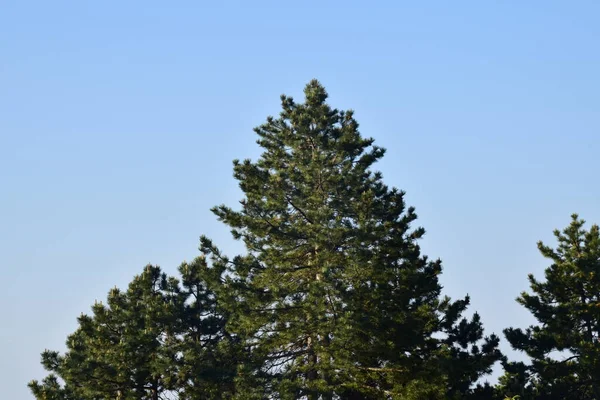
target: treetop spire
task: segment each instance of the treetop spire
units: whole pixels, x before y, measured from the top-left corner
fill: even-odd
[[[318,104],[322,104],[328,99],[328,94],[323,85],[316,79],[312,79],[305,87],[304,92],[307,103],[311,105]]]

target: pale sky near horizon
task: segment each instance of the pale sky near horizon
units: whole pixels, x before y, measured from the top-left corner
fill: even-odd
[[[600,50],[600,2],[522,1],[409,2],[309,1],[300,2],[108,1],[0,1],[0,266],[5,285],[0,294],[0,377],[4,399],[31,399],[26,382],[44,377],[39,354],[46,348],[63,350],[66,336],[76,328],[76,317],[115,286],[123,287],[148,263],[158,264],[172,274],[181,261],[197,256],[198,237],[205,233],[230,254],[239,249],[208,209],[220,203],[235,205],[241,195],[232,176],[231,160],[259,155],[252,128],[279,111],[279,95],[284,92],[302,101],[302,87],[314,77],[327,87],[332,107],[354,109],[363,134],[389,150],[378,166],[387,184],[405,190],[427,232],[422,248],[430,257],[443,259],[445,293],[455,297],[471,294],[471,310],[480,312],[487,333],[532,323],[530,316],[513,299],[527,287],[526,273],[540,275],[548,263],[537,253],[536,240],[552,242],[552,229],[565,227],[574,211],[591,223],[600,223],[600,188],[596,182],[600,166]]]

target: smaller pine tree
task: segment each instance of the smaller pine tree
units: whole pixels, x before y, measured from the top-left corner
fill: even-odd
[[[182,286],[177,279],[168,276],[155,266],[147,266],[142,274],[135,277],[125,292],[115,288],[109,292],[106,304],[98,302],[92,306],[92,315],[83,315],[78,318],[79,328],[66,340],[67,350],[64,354],[47,350],[42,355],[42,364],[51,373],[40,382],[32,381],[28,385],[37,400],[53,400],[142,399],[155,400],[174,397],[180,400],[202,399],[225,399],[232,395],[236,368],[234,339],[224,331],[226,317],[219,313],[216,298],[208,288],[213,271],[209,269],[203,259],[199,258],[190,264],[185,263],[180,267]]]
[[[62,355],[55,351],[45,351],[42,355],[42,365],[54,374],[41,384],[34,381],[29,385],[37,399],[45,399],[48,392],[58,399],[61,393],[85,399],[108,398],[124,399],[145,397],[149,399],[158,399],[161,393],[171,390],[175,377],[172,367],[175,355],[170,346],[176,339],[171,328],[174,324],[175,305],[178,295],[178,286],[157,268],[149,265],[129,286],[127,292],[114,288],[109,293],[106,304],[98,302],[92,306],[92,316],[83,315],[78,318],[79,327],[67,340],[67,353]],[[65,382],[64,389],[56,384],[57,376]]]
[[[513,363],[503,382],[516,395],[520,390],[530,398],[550,400],[557,399],[578,399],[585,400],[600,399],[600,345],[598,341],[600,333],[600,228],[595,224],[588,230],[583,229],[584,222],[574,213],[570,225],[562,231],[554,231],[559,246],[552,248],[539,241],[538,247],[543,256],[553,262],[545,271],[545,281],[539,281],[530,273],[529,280],[532,293],[523,292],[517,301],[532,313],[539,323],[526,329],[510,328],[505,330],[506,337],[514,349],[525,352],[532,360],[530,367],[519,363]]]

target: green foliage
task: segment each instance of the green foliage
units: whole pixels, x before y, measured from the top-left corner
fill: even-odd
[[[593,225],[587,232],[583,227],[585,222],[573,214],[571,224],[562,231],[554,231],[559,245],[554,249],[540,242],[538,247],[543,256],[553,263],[545,270],[545,281],[538,281],[532,274],[528,275],[532,293],[523,292],[517,301],[531,312],[538,321],[538,325],[531,326],[525,330],[513,328],[506,329],[505,334],[513,348],[525,352],[532,360],[530,367],[514,365],[521,369],[517,372],[522,387],[531,393],[529,398],[542,399],[600,399],[600,347],[597,342],[600,332],[600,233],[599,226]],[[562,352],[561,356],[556,356],[557,352]]]
[[[243,241],[248,251],[247,256],[234,259],[228,267],[232,291],[230,328],[242,337],[256,364],[266,392],[285,398],[332,398],[337,395],[347,398],[391,398],[414,399],[459,398],[470,393],[472,385],[500,358],[497,336],[484,338],[478,314],[471,321],[460,317],[470,303],[468,298],[456,302],[440,297],[441,288],[438,282],[442,264],[422,255],[417,241],[424,235],[424,229],[411,227],[417,217],[413,208],[406,206],[403,192],[385,185],[379,172],[371,172],[370,167],[384,155],[384,149],[373,145],[373,139],[361,137],[352,111],[339,111],[326,104],[327,93],[316,80],[305,87],[305,103],[299,104],[289,97],[282,96],[282,110],[278,118],[269,117],[264,124],[255,129],[264,152],[258,161],[234,161],[234,174],[245,196],[238,211],[224,205],[212,209],[218,218],[229,226],[234,237]],[[204,239],[203,250],[207,256],[221,255],[209,239]]]
[[[167,277],[158,267],[147,266],[142,274],[136,276],[126,292],[115,288],[110,291],[106,303],[94,303],[91,316],[83,315],[78,319],[79,327],[67,340],[66,354],[46,350],[42,355],[42,365],[52,373],[41,382],[32,381],[29,385],[35,397],[40,400],[79,399],[157,399],[177,395],[179,399],[212,398],[223,398],[224,394],[231,393],[235,367],[234,339],[224,332],[224,317],[218,313],[214,296],[207,290],[204,276],[208,276],[206,264],[202,258],[181,266],[182,285],[174,278]]]
[[[442,295],[438,278],[442,271],[441,262],[423,256],[419,244],[425,229],[414,226],[417,216],[414,208],[406,205],[403,191],[384,185],[381,174],[370,169],[386,152],[360,133],[353,112],[334,109],[327,104],[327,92],[316,80],[306,86],[304,104],[282,95],[282,112],[255,129],[263,153],[256,162],[234,160],[234,174],[244,194],[240,210],[221,205],[212,210],[246,246],[246,254],[229,259],[205,236],[200,241],[201,258],[180,267],[181,281],[166,276],[156,267],[148,266],[142,275],[135,278],[126,292],[111,290],[106,305],[95,304],[92,316],[81,316],[79,329],[67,340],[67,353],[44,352],[43,364],[52,373],[43,381],[29,384],[37,399],[179,399],[309,399],[496,400],[492,386],[476,384],[501,357],[496,336],[485,336],[479,314],[465,318],[469,297],[454,301]]]

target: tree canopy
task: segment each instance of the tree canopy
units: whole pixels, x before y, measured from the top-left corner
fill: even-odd
[[[591,400],[600,398],[600,347],[598,341],[600,333],[600,228],[593,224],[589,230],[583,229],[585,222],[574,213],[569,227],[554,232],[558,243],[557,247],[553,248],[541,242],[537,243],[539,250],[544,257],[550,260],[551,264],[545,271],[545,281],[540,281],[530,274],[529,278],[531,293],[523,292],[518,300],[536,319],[539,323],[524,330],[519,328],[509,328],[505,330],[506,338],[515,349],[525,352],[531,359],[531,364],[516,363],[509,366],[508,374],[513,376],[513,391],[522,393],[536,399],[574,399]]]
[[[179,267],[179,277],[169,276],[158,267],[149,265],[123,290],[112,288],[105,302],[94,303],[91,315],[80,315],[77,330],[66,339],[66,352],[44,351],[41,364],[50,372],[45,379],[28,384],[37,400],[295,399],[320,400],[503,400],[600,399],[600,229],[594,224],[588,231],[576,214],[566,229],[554,232],[559,243],[555,249],[539,242],[539,251],[553,263],[547,268],[543,282],[530,275],[531,293],[523,292],[518,300],[539,322],[527,329],[507,328],[504,334],[514,349],[525,352],[532,363],[511,362],[499,351],[499,337],[485,334],[479,313],[466,316],[470,302],[469,296],[453,300],[444,295],[439,281],[443,262],[424,255],[419,244],[426,231],[418,225],[415,208],[406,204],[404,191],[385,185],[382,174],[372,168],[386,153],[372,138],[362,136],[352,110],[339,110],[328,105],[328,94],[317,80],[306,85],[302,104],[285,95],[281,97],[281,112],[254,129],[262,153],[257,160],[233,160],[233,172],[243,194],[238,206],[214,206],[213,213],[245,247],[245,252],[228,258],[208,236],[200,236],[200,257]],[[481,382],[500,360],[506,371],[496,386]]]
[[[159,267],[149,265],[130,284],[126,292],[115,288],[109,292],[106,303],[98,302],[92,306],[92,315],[83,315],[78,318],[79,328],[66,340],[67,350],[64,354],[47,350],[42,355],[42,365],[52,373],[41,382],[32,381],[29,385],[35,397],[40,400],[111,399],[127,400],[142,399],[220,399],[232,396],[237,364],[236,340],[224,330],[226,314],[221,313],[213,294],[207,288],[207,281],[212,273],[207,271],[207,264],[201,257],[189,264],[185,263],[180,267],[181,282],[163,273]]]
[[[484,337],[478,314],[469,320],[460,317],[470,303],[468,297],[454,302],[442,296],[438,277],[442,269],[440,260],[431,261],[421,253],[418,243],[425,229],[412,226],[417,218],[414,208],[405,205],[404,192],[384,185],[381,174],[370,169],[386,152],[371,139],[362,137],[352,111],[341,111],[328,106],[326,90],[315,80],[305,87],[305,102],[301,104],[286,96],[281,97],[282,110],[278,118],[271,117],[255,130],[263,153],[257,161],[234,161],[234,174],[244,194],[240,210],[221,205],[212,210],[230,228],[234,237],[243,241],[248,255],[233,260],[228,269],[235,290],[230,312],[236,315],[229,325],[242,338],[258,364],[265,383],[265,393],[284,398],[405,398],[424,399],[460,397],[469,393],[473,385],[500,357],[497,336]],[[207,239],[203,248],[206,254],[221,253]]]

